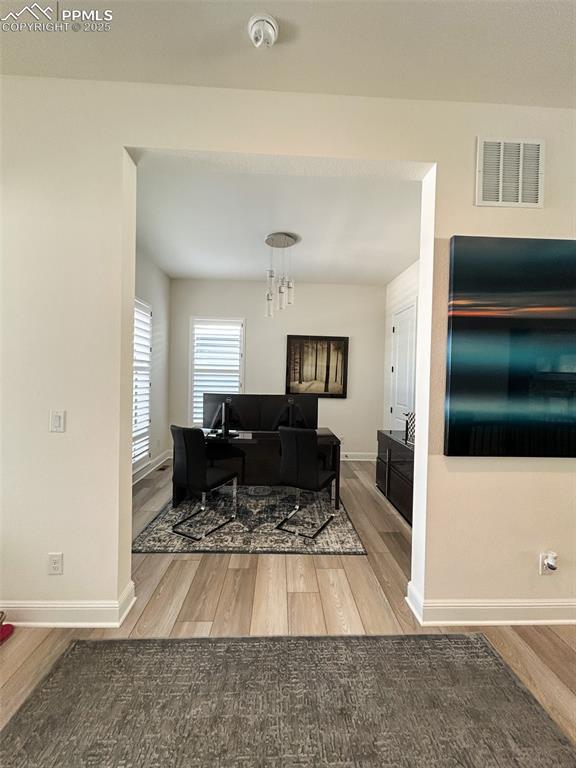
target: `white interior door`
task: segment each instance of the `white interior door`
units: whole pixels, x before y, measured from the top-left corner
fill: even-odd
[[[391,429],[396,430],[404,430],[406,421],[405,413],[414,410],[414,402],[416,335],[416,304],[414,303],[393,314],[392,355],[391,382]]]

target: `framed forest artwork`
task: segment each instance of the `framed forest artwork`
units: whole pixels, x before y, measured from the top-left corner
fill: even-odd
[[[320,397],[347,398],[348,337],[287,335],[286,394],[314,394]]]

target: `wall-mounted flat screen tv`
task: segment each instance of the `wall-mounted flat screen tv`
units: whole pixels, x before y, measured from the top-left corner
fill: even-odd
[[[505,456],[576,457],[576,240],[493,238],[455,236],[451,240],[447,381],[445,417],[445,456]]]

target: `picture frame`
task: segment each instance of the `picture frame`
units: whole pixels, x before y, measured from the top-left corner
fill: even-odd
[[[326,398],[347,398],[349,337],[308,335],[287,335],[286,373],[286,394],[311,394]]]
[[[447,344],[444,455],[449,456],[538,457],[576,458],[576,315],[573,309],[576,289],[576,241],[566,239],[453,236],[450,245],[450,271]]]

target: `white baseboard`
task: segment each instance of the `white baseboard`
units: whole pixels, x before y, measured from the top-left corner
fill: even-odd
[[[2,601],[1,606],[6,612],[8,621],[14,625],[25,626],[50,627],[119,627],[136,600],[134,582],[130,580],[117,601]]]
[[[421,596],[415,587],[412,581],[409,581],[407,587],[407,595],[405,599],[409,607],[419,623],[419,624],[423,624],[422,600]]]
[[[172,458],[172,450],[166,450],[157,457],[133,473],[132,480],[133,485],[137,483],[168,460]]]
[[[421,626],[496,625],[543,624],[576,624],[576,600],[566,599],[528,599],[480,600],[474,599],[462,600],[423,600],[410,581],[406,601]]]
[[[342,452],[341,457],[341,461],[376,461],[377,453],[367,452]]]
[[[118,620],[117,627],[121,626],[127,615],[135,603],[137,599],[135,592],[135,585],[132,579],[130,579],[120,596],[118,602]]]

